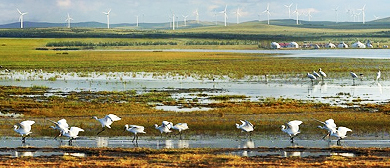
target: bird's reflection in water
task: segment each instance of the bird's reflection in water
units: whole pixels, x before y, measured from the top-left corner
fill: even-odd
[[[189,141],[187,140],[179,140],[178,143],[178,148],[189,148]]]
[[[379,83],[377,83],[379,90],[380,94],[382,95],[383,94],[382,85]]]
[[[97,147],[107,147],[108,145],[108,137],[97,137],[96,141],[97,145]]]
[[[301,157],[302,156],[302,152],[296,151],[283,151],[283,152],[282,156],[285,157]]]
[[[157,149],[164,148],[174,148],[173,141],[171,140],[159,140],[161,141],[157,141],[157,142],[156,146],[157,144]]]
[[[21,152],[15,151],[14,153],[14,157],[33,157],[34,156],[34,152],[27,151],[23,152]]]
[[[245,140],[241,141],[239,145],[238,144],[238,148],[255,148],[255,146],[254,141],[253,141],[249,139],[250,140]],[[243,150],[241,155],[244,156],[248,156],[254,151],[247,150]]]

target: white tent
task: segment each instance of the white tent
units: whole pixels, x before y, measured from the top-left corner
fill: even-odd
[[[271,43],[271,48],[274,49],[280,49],[280,45],[278,43],[274,42]]]
[[[352,44],[352,48],[366,48],[366,45],[362,43],[359,41],[355,42],[357,43]]]
[[[337,47],[340,48],[348,48],[348,45],[346,43],[342,42],[340,42]]]
[[[299,48],[299,46],[296,42],[292,42],[288,44],[287,47],[288,48]]]
[[[332,43],[329,42],[329,43],[324,46],[327,48],[336,48],[336,45]]]

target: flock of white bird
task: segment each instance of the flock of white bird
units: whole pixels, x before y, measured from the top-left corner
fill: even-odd
[[[319,68],[318,73],[315,71],[313,71],[313,74],[309,73],[307,73],[307,77],[311,80],[312,84],[314,80],[321,77],[323,81],[325,76],[326,77],[327,77],[326,73],[321,70],[323,69]],[[355,83],[355,79],[359,78],[360,75],[360,78],[363,77],[363,74],[359,74],[359,76],[355,73],[351,71],[350,74],[352,78],[354,83]],[[378,70],[375,80],[378,81],[380,79],[381,75],[381,71],[379,70]]]
[[[59,131],[59,134],[53,139],[55,139],[59,136],[69,137],[69,145],[72,145],[72,141],[77,138],[79,133],[85,131],[81,128],[77,127],[69,127],[68,123],[67,123],[66,119],[61,119],[57,121],[47,120],[56,125],[50,126],[50,128],[54,129]],[[181,140],[182,136],[182,131],[189,129],[187,123],[179,123],[174,126],[172,122],[164,121],[163,120],[162,125],[159,126],[155,124],[156,129],[160,131],[162,137],[162,133],[167,133],[172,132],[171,129],[179,130],[180,138]],[[31,134],[31,127],[36,121],[27,120],[21,122],[14,125],[14,131],[22,136],[22,143],[25,143],[25,138]],[[111,125],[113,122],[121,120],[121,118],[113,114],[109,114],[102,118],[98,118],[95,116],[91,117],[100,122],[101,125],[103,129],[96,134],[98,135],[102,132],[107,128],[111,128]],[[133,143],[134,141],[138,142],[138,133],[146,133],[144,130],[144,126],[135,125],[131,125],[125,124],[125,131],[128,131],[134,134]]]
[[[54,138],[55,139],[59,136],[65,136],[70,138],[69,145],[72,145],[72,141],[78,137],[79,132],[83,132],[84,130],[78,127],[69,127],[69,126],[64,118],[56,122],[51,120],[48,120],[56,125],[51,127],[51,128],[59,131],[59,135]],[[340,146],[340,140],[346,137],[347,132],[352,130],[346,127],[337,127],[333,119],[329,119],[324,122],[314,119],[314,120],[319,122],[323,124],[322,126],[318,126],[318,128],[325,129],[328,133],[322,138],[324,139],[328,136],[333,136],[338,138],[337,143]],[[163,121],[161,125],[155,124],[155,128],[160,131],[162,138],[162,134],[172,132],[171,129],[178,130],[181,138],[182,131],[189,129],[187,123],[179,123],[175,125],[171,122]],[[297,120],[293,120],[284,125],[281,126],[281,130],[289,135],[291,143],[293,143],[295,138],[300,132],[299,126],[304,122]],[[25,138],[31,134],[31,127],[35,122],[30,120],[26,120],[14,126],[14,131],[22,136],[22,143],[25,143]],[[102,118],[92,117],[101,123],[103,129],[102,129],[98,134],[105,130],[106,127],[111,128],[111,124],[116,121],[121,120],[121,118],[113,114],[109,114]],[[125,130],[130,132],[134,134],[132,142],[136,141],[136,144],[138,141],[138,133],[146,133],[143,126],[135,125],[131,125],[125,124]],[[236,123],[236,127],[244,132],[249,133],[249,137],[254,130],[255,126],[247,120],[241,120],[241,125]]]

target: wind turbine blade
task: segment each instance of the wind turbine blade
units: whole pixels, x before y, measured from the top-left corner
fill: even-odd
[[[17,11],[20,13],[18,14],[22,14],[22,13],[18,8]]]
[[[111,9],[108,10],[110,11],[106,12],[109,14],[111,11]]]

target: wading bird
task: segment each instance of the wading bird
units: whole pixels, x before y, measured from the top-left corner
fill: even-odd
[[[307,73],[307,78],[308,76],[309,80],[310,78],[313,85],[313,80],[317,79],[316,78],[315,76],[309,73]]]
[[[49,127],[55,130],[59,130],[60,131],[59,135],[55,135],[57,136],[53,139],[55,139],[59,136],[61,136],[61,135],[69,130],[69,125],[68,125],[66,120],[64,119],[62,119],[57,122],[51,120],[47,120],[55,124],[55,126],[51,126]]]
[[[249,121],[245,120],[244,121],[240,120],[242,124],[240,125],[236,123],[236,127],[237,129],[241,129],[243,133],[244,132],[245,132],[249,133],[249,137],[251,138],[251,134],[253,130],[254,132],[254,128],[253,123],[252,125]]]
[[[378,70],[376,78],[377,83],[378,82],[381,76],[381,72],[382,71]]]
[[[337,143],[337,145],[341,145],[340,140],[341,142],[341,139],[345,138],[348,131],[351,131],[352,133],[352,130],[346,127],[338,127],[338,129],[332,132],[330,135],[338,138]]]
[[[323,69],[319,68],[319,73],[322,78],[322,81],[324,77],[327,77],[326,73],[321,70]]]
[[[328,134],[327,132],[327,136],[326,134],[322,139],[325,139],[328,135],[330,139],[330,134],[335,131],[336,131],[336,124],[335,124],[333,119],[329,119],[324,122],[320,121],[321,120],[313,119],[323,124],[323,126],[319,126],[317,127],[323,129],[327,130]]]
[[[102,126],[103,129],[99,132],[96,134],[98,135],[105,130],[106,126],[107,128],[111,128],[110,124],[111,125],[114,121],[118,121],[122,119],[121,118],[113,114],[109,114],[107,115],[103,118],[99,119],[95,116],[91,117],[93,118],[100,122]]]
[[[286,133],[290,136],[290,140],[292,144],[294,140],[294,137],[298,136],[296,135],[300,133],[299,130],[299,125],[303,123],[303,122],[298,120],[294,120],[287,123],[287,129],[285,125],[283,125],[281,126],[281,130]]]
[[[320,76],[320,74],[319,74],[315,71],[313,71],[313,75],[317,78],[321,77]]]
[[[25,120],[27,121],[22,121],[22,122],[15,125],[14,126],[14,131],[21,135],[22,137],[22,143],[25,143],[25,138],[31,134],[33,132],[29,132],[31,131],[31,125],[32,125],[36,122],[29,120]]]
[[[351,71],[350,74],[351,75],[353,79],[353,83],[355,84],[355,78],[359,78],[358,77],[355,73]]]
[[[84,130],[78,127],[71,127],[68,131],[63,133],[62,135],[70,138],[69,143],[70,147],[72,145],[72,141],[78,137],[79,132],[83,132]]]
[[[189,129],[188,125],[186,124],[188,123],[178,123],[171,128],[179,131],[180,139],[182,139],[182,131]]]
[[[162,134],[165,133],[173,132],[169,129],[171,129],[173,124],[171,123],[173,122],[164,121],[163,120],[162,125],[158,126],[160,125],[155,124],[155,128],[159,130],[161,134],[161,138],[162,138]]]
[[[134,137],[132,141],[133,143],[135,139],[137,144],[138,142],[138,133],[147,133],[145,132],[144,131],[144,127],[142,126],[134,125],[130,125],[126,124],[125,126],[125,130],[130,132],[134,134]]]

